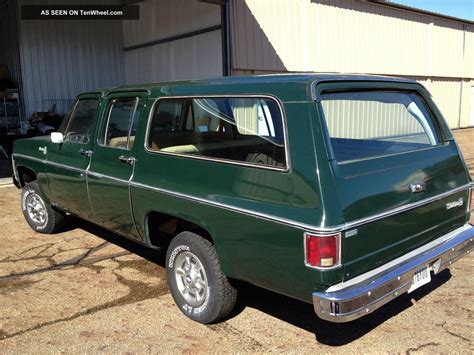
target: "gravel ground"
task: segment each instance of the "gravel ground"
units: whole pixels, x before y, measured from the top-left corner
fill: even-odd
[[[472,273],[474,258],[470,256],[462,259],[433,279],[431,283],[412,293],[401,297],[365,318],[346,324],[332,324],[317,319],[311,305],[245,284],[239,286],[239,306],[227,321],[213,325],[202,325],[188,320],[175,306],[167,287],[162,257],[155,252],[123,239],[83,221],[71,219],[67,230],[55,235],[41,235],[30,230],[23,218],[20,207],[20,191],[13,187],[0,187],[0,239],[2,247],[0,251],[0,354],[18,353],[81,352],[135,353],[180,352],[268,352],[381,353],[456,353],[465,354],[474,352],[474,280]],[[474,150],[470,150],[474,136],[474,129],[456,134],[468,162],[474,161]]]

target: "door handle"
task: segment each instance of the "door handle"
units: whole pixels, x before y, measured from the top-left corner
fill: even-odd
[[[415,183],[410,185],[410,189],[412,193],[417,193],[422,192],[426,190],[426,184],[423,182],[417,182]]]
[[[82,155],[86,157],[91,157],[92,155],[92,151],[90,150],[84,150],[82,149],[78,152]]]
[[[129,165],[133,165],[135,161],[135,158],[134,157],[130,157],[120,156],[118,159],[122,162],[127,164]]]

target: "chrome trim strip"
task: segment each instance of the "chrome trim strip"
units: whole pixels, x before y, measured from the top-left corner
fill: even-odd
[[[344,224],[343,229],[349,229],[365,224],[369,223],[388,217],[404,212],[426,205],[439,200],[456,193],[460,192],[469,188],[470,184],[466,184],[443,193],[415,202],[404,205],[385,212],[380,213],[369,217],[363,218]]]
[[[126,185],[129,185],[129,181],[127,180],[116,178],[108,175],[104,175],[104,174],[91,171],[87,171],[88,175],[92,176],[98,179],[103,179],[108,180]]]
[[[224,95],[220,95],[192,95],[170,96],[162,96],[154,100],[152,104],[149,112],[147,126],[145,134],[144,147],[146,152],[153,154],[158,154],[176,156],[200,160],[225,163],[233,165],[245,166],[288,173],[291,172],[290,150],[289,149],[287,123],[286,118],[281,101],[277,97],[266,94],[246,94]],[[283,127],[285,150],[286,167],[282,168],[259,165],[231,160],[192,155],[193,154],[184,154],[151,150],[148,146],[149,133],[154,113],[155,107],[161,100],[172,99],[192,99],[195,98],[266,98],[276,102],[280,111]]]
[[[331,234],[341,232],[345,230],[353,228],[357,226],[375,221],[380,219],[418,207],[440,199],[463,190],[467,189],[469,185],[462,186],[445,193],[414,203],[407,205],[407,209],[403,209],[402,207],[381,214],[366,218],[357,220],[349,223],[323,228],[287,219],[280,217],[257,212],[250,210],[221,203],[181,193],[147,185],[131,181],[131,185],[149,190],[183,198],[193,201],[209,205],[213,205],[218,207],[248,215],[278,223],[295,227],[300,228],[309,232],[313,232],[321,234]],[[396,213],[391,212],[396,210]]]
[[[411,210],[436,201],[469,188],[474,187],[474,183],[469,183],[435,196],[413,203],[398,207],[394,209],[371,216],[343,224],[330,227],[320,227],[299,222],[276,216],[258,212],[198,197],[193,196],[186,194],[157,187],[155,187],[132,181],[125,180],[89,171],[87,173],[98,178],[102,178],[157,192],[187,199],[196,202],[219,207],[232,211],[290,226],[302,229],[309,232],[313,232],[321,234],[333,234],[365,224],[369,223],[397,214]],[[14,155],[56,166],[80,172],[84,172],[83,170],[52,162],[18,154]]]
[[[168,195],[183,198],[195,202],[218,207],[231,211],[270,221],[303,229],[310,231],[317,231],[322,232],[315,226],[305,224],[279,217],[257,212],[250,210],[229,205],[218,202],[205,199],[178,192],[151,186],[132,181],[131,185],[138,188],[141,188],[156,192],[162,193]]]
[[[410,290],[413,280],[413,276],[417,270],[428,267],[435,275],[463,256],[470,253],[474,246],[474,227],[466,225],[439,238],[430,244],[431,248],[423,246],[410,253],[410,258],[399,258],[390,263],[390,267],[385,268],[381,271],[364,274],[359,282],[345,283],[343,288],[338,287],[342,284],[334,285],[324,292],[313,292],[313,303],[314,309],[319,318],[334,322],[347,322],[361,317],[374,311],[395,298]]]
[[[77,168],[62,164],[46,160],[28,156],[21,154],[13,154],[12,156],[20,157],[42,163],[51,165],[52,166],[63,168],[72,171],[79,173],[83,173],[87,172],[83,169]]]

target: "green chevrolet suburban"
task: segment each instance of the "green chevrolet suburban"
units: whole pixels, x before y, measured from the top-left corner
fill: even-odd
[[[327,74],[323,75],[278,75],[225,78],[126,86],[78,95],[59,131],[49,136],[15,141],[13,156],[14,181],[22,190],[21,206],[27,223],[39,233],[53,233],[61,227],[66,213],[78,216],[148,247],[166,251],[167,278],[173,298],[183,313],[193,320],[204,323],[215,322],[227,316],[234,306],[237,295],[234,280],[241,280],[313,304],[316,315],[328,321],[346,322],[370,313],[400,295],[429,283],[432,277],[472,250],[474,229],[469,225],[472,183],[458,147],[444,119],[426,89],[414,81],[383,77]]]

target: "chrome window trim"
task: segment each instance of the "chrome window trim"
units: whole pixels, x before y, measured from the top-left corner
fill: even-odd
[[[135,98],[135,102],[133,111],[131,117],[130,124],[128,132],[127,141],[127,149],[130,150],[133,148],[134,144],[134,141],[131,147],[130,145],[131,133],[133,129],[133,126],[137,109],[140,102],[140,97],[136,96]],[[137,124],[138,126],[138,121]],[[135,140],[135,135],[134,138]]]
[[[13,156],[19,157],[67,169],[81,173],[86,173],[99,178],[107,179],[132,186],[187,199],[188,200],[208,205],[215,206],[231,211],[270,221],[304,230],[305,232],[316,233],[321,235],[334,234],[366,224],[420,207],[454,194],[474,187],[474,183],[471,182],[448,191],[414,203],[408,204],[374,215],[356,220],[343,224],[327,227],[320,227],[276,216],[258,212],[194,196],[132,181],[124,180],[106,175],[84,170],[53,162],[19,154],[14,154]]]
[[[143,98],[139,96],[112,96],[114,97],[109,97],[106,104],[108,111],[107,115],[107,119],[105,123],[105,131],[101,132],[103,127],[98,127],[99,131],[96,140],[97,145],[103,148],[107,148],[118,149],[126,151],[130,151],[134,148],[134,144],[130,147],[129,145],[130,137],[132,129],[134,116],[137,108]],[[117,99],[126,99],[130,98],[128,99],[135,98],[136,101],[134,105],[134,109],[132,113],[132,118],[130,122],[127,139],[127,147],[116,147],[106,144],[106,138],[108,130],[108,127],[111,115],[112,107]],[[102,138],[104,138],[104,142],[99,141]],[[104,137],[100,137],[103,132]],[[144,103],[143,110],[146,106]],[[103,123],[105,121],[99,120]]]
[[[163,96],[154,99],[149,112],[147,126],[145,134],[144,146],[146,153],[157,154],[175,156],[200,160],[215,162],[225,163],[233,165],[252,167],[288,173],[292,170],[291,165],[288,138],[288,133],[286,116],[284,111],[282,102],[275,96],[264,94],[255,94],[215,95],[210,95],[192,95],[170,96]],[[149,134],[154,112],[156,106],[161,100],[172,99],[197,99],[200,98],[264,98],[272,100],[276,103],[280,111],[282,121],[284,138],[286,166],[282,168],[249,163],[241,162],[234,160],[208,157],[204,156],[198,156],[190,154],[185,154],[169,152],[157,151],[153,150],[148,147]]]
[[[74,115],[75,114],[77,106],[80,100],[81,99],[77,99],[74,104],[71,110],[71,114],[69,116],[67,124],[64,130],[64,141],[67,137],[67,135],[68,129],[70,125],[72,118],[74,118],[73,114]]]
[[[323,91],[317,103],[319,113],[324,125],[324,133],[327,137],[327,139],[330,149],[331,160],[335,162],[338,165],[343,165],[368,161],[383,158],[422,151],[430,149],[434,149],[448,145],[449,141],[443,140],[441,129],[438,126],[437,117],[426,100],[420,92],[415,90],[414,93],[422,102],[425,110],[429,113],[429,118],[435,129],[432,133],[434,134],[437,142],[436,144],[420,148],[406,150],[406,151],[391,153],[385,153],[378,155],[364,157],[360,158],[344,160],[337,160],[335,155],[331,136],[329,131],[326,113],[322,104],[324,93]],[[353,92],[386,92],[386,90],[382,89],[371,90],[367,89],[354,89]],[[348,91],[341,90],[330,92],[332,94],[344,93]],[[395,89],[396,92],[409,92],[407,89]]]

